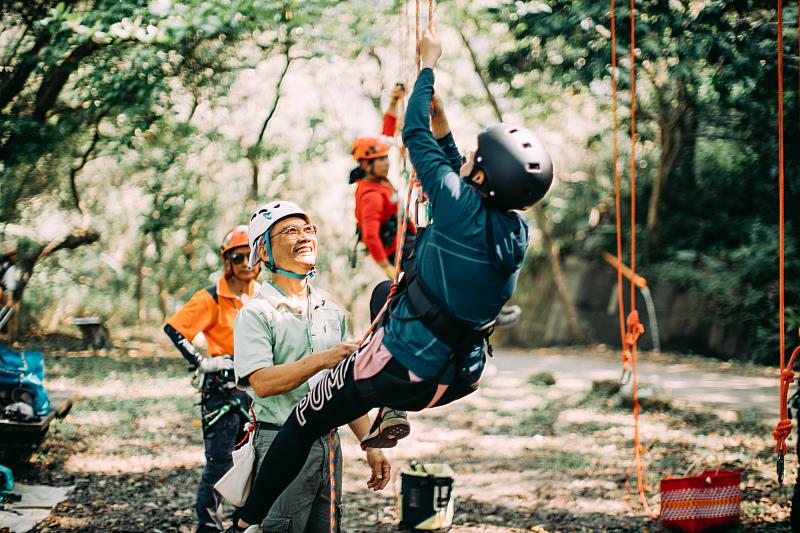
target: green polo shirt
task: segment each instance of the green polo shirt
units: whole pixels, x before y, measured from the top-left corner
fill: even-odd
[[[325,292],[310,286],[310,318],[292,301],[270,283],[265,283],[238,313],[234,323],[234,370],[239,387],[248,391],[253,400],[253,408],[257,421],[282,425],[290,415],[294,407],[310,390],[308,382],[291,391],[280,395],[261,398],[256,395],[245,378],[255,371],[263,368],[292,363],[313,353],[330,349],[344,339],[346,332],[345,314]]]

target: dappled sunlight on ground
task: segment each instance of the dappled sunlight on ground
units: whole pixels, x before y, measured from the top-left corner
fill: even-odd
[[[66,462],[65,468],[68,472],[81,473],[87,473],[91,472],[111,474],[141,472],[145,472],[156,469],[163,469],[201,467],[205,460],[202,446],[192,446],[179,449],[164,448],[156,451],[162,452],[154,455],[128,455],[121,451],[125,448],[120,448],[121,455],[112,455],[99,450],[95,453],[76,454]]]
[[[557,358],[549,354],[543,363],[534,356],[500,360],[476,393],[452,405],[410,415],[412,434],[386,453],[393,465],[393,482],[379,494],[366,489],[369,472],[364,453],[348,429],[341,429],[345,458],[344,528],[350,533],[396,533],[395,495],[400,489],[400,471],[412,461],[448,463],[455,471],[456,515],[452,533],[483,532],[508,533],[570,531],[661,531],[643,513],[636,493],[636,478],[627,476],[633,465],[633,420],[629,408],[622,407],[620,397],[590,393],[592,377],[613,373],[589,356],[562,361],[564,369],[554,368],[555,386],[536,386],[528,379],[545,365],[552,368]],[[76,491],[38,531],[173,531],[189,533],[193,523],[194,494],[204,460],[196,391],[189,385],[190,377],[180,359],[86,357],[61,359],[51,369],[48,385],[82,392],[69,417],[55,424],[22,480],[55,484],[76,484]],[[705,404],[721,390],[716,385],[692,401],[678,396],[671,411],[642,411],[640,425],[650,504],[658,508],[658,481],[665,476],[682,475],[691,462],[709,455],[709,465],[741,470],[745,501],[742,507],[747,531],[782,530],[778,522],[787,518],[792,483],[777,488],[770,416],[757,409],[740,409],[738,403]],[[676,385],[692,387],[693,363],[664,368],[661,385],[674,375]],[[794,460],[787,460],[787,480],[794,480],[798,469]],[[722,393],[735,395],[753,392],[743,388]],[[696,376],[716,373],[705,365]],[[790,439],[789,457],[794,458],[794,438]],[[576,362],[582,362],[581,373],[573,372]]]

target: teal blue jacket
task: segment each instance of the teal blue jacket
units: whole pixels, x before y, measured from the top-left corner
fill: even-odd
[[[417,270],[424,284],[438,301],[442,303],[458,318],[475,326],[480,326],[496,318],[504,304],[512,295],[528,244],[529,237],[527,223],[515,212],[503,212],[487,207],[480,195],[459,177],[461,158],[451,133],[438,141],[431,133],[429,118],[434,78],[432,69],[423,69],[419,76],[408,104],[402,137],[423,188],[432,205],[433,222],[416,241]],[[399,362],[423,379],[439,378],[442,383],[452,382],[455,368],[445,366],[452,354],[452,349],[440,341],[418,320],[402,320],[413,316],[406,301],[405,294],[400,294],[391,314],[399,319],[389,320],[385,330],[384,344]],[[469,373],[463,379],[469,380],[479,376],[483,366],[483,350],[481,346],[469,354],[464,370]]]

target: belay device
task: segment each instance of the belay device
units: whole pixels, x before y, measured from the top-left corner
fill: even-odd
[[[412,530],[445,530],[451,527],[454,515],[454,499],[451,494],[454,480],[454,472],[448,464],[423,464],[413,461],[410,465],[410,469],[402,469],[401,474],[401,493],[398,507],[400,514],[401,527]]]

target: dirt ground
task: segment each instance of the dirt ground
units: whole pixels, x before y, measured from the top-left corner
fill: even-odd
[[[558,351],[527,353],[497,351],[497,365],[488,371],[479,392],[451,406],[412,415],[412,434],[388,454],[396,473],[414,459],[424,463],[448,463],[455,471],[456,512],[452,532],[660,531],[662,527],[643,512],[635,488],[635,475],[626,486],[633,459],[633,418],[618,396],[589,392],[590,381],[581,391],[559,379],[550,387],[533,378],[536,358],[557,355]],[[44,443],[27,465],[15,467],[15,475],[21,482],[76,486],[75,491],[34,532],[192,532],[194,495],[203,460],[197,393],[191,388],[185,362],[165,344],[133,339],[116,348],[95,352],[80,351],[77,338],[55,337],[32,341],[46,348],[46,381],[50,389],[77,390],[81,396],[67,419],[54,423]],[[745,405],[736,410],[677,403],[670,410],[644,410],[639,418],[651,507],[658,509],[658,480],[682,472],[696,459],[712,455],[711,465],[742,471],[742,531],[788,531],[789,503],[798,469],[792,436],[784,486],[777,486],[772,428],[777,420]],[[345,459],[344,530],[352,533],[397,532],[396,498],[399,478],[378,494],[366,490],[367,467],[352,435],[344,429]],[[664,366],[677,362],[701,372],[721,366],[716,362],[655,355],[649,362]],[[772,370],[726,364],[728,371],[742,379],[767,376]],[[598,347],[568,352],[612,360],[617,356]],[[514,356],[514,365],[502,364]]]

